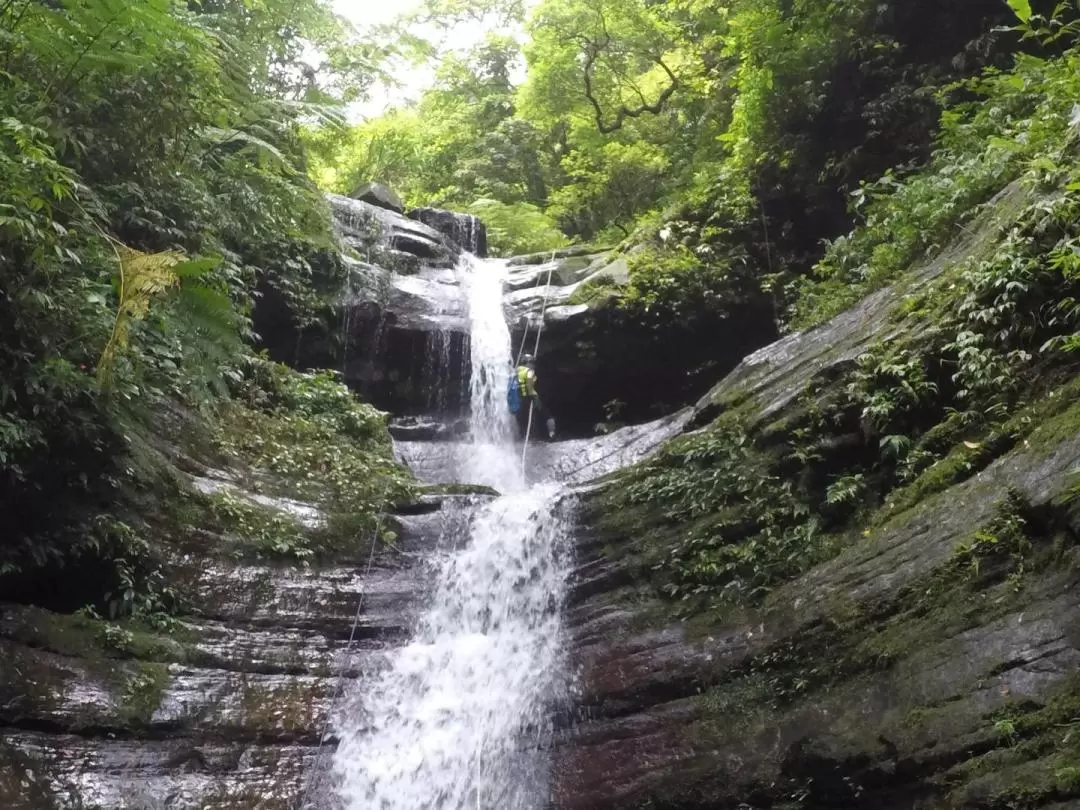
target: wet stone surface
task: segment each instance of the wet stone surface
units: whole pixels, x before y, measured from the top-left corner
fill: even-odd
[[[579,529],[577,581],[568,614],[578,675],[579,708],[555,744],[556,807],[564,810],[794,806],[908,810],[925,807],[1078,807],[1079,801],[1054,801],[1076,792],[1059,781],[1061,766],[1054,759],[1068,731],[1025,749],[1031,760],[1013,771],[979,759],[989,752],[1017,756],[994,727],[1002,712],[1029,713],[1077,695],[1080,659],[1080,592],[1074,528],[1037,540],[1060,555],[1056,561],[1026,572],[1015,585],[1002,574],[982,587],[931,587],[956,559],[957,547],[992,519],[999,504],[1013,491],[1045,519],[1075,485],[1080,468],[1080,434],[1051,443],[1024,442],[979,473],[848,543],[838,555],[771,593],[759,608],[734,610],[691,625],[675,619],[671,603],[659,604],[633,586],[635,561],[610,559],[589,525]],[[887,316],[891,307],[965,253],[962,245],[909,279],[903,288],[883,290],[819,329],[784,339],[752,355],[702,400],[684,425],[688,430],[709,423],[729,401],[743,401],[751,421],[773,421],[813,377],[835,364],[848,363],[873,342],[893,336],[900,327]]]
[[[461,496],[431,496],[421,513],[399,516],[397,543],[376,555],[370,570],[360,561],[318,568],[247,564],[228,559],[194,555],[176,561],[194,611],[167,633],[139,634],[106,644],[102,624],[26,606],[0,605],[0,806],[17,810],[106,808],[110,810],[296,808],[306,774],[328,755],[333,743],[319,748],[338,691],[376,663],[373,657],[406,638],[419,606],[423,604],[428,574],[422,561],[453,530],[461,512],[442,508]],[[220,470],[206,480],[230,481]]]

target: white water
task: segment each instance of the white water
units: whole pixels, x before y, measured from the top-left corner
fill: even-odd
[[[505,408],[505,386],[510,363],[510,336],[502,314],[502,288],[505,270],[503,263],[468,260],[460,268],[471,308],[471,441],[460,448],[459,479],[493,486],[507,494],[474,511],[466,538],[453,538],[453,547],[432,558],[434,587],[410,643],[387,652],[356,685],[344,717],[337,720],[340,744],[333,761],[338,795],[346,810],[538,810],[548,805],[546,754],[552,705],[563,687],[565,670],[561,611],[567,576],[567,525],[557,506],[561,488],[551,483],[526,488],[511,419]]]

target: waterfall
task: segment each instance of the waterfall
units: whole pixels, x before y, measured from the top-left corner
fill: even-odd
[[[502,295],[507,268],[504,262],[495,260],[481,261],[470,258],[463,260],[463,280],[469,308],[471,370],[470,381],[470,413],[471,443],[460,448],[459,476],[470,482],[488,485],[504,492],[519,490],[524,484],[519,458],[512,448],[514,426],[506,402],[506,387],[511,365],[511,336],[503,314]]]
[[[549,805],[546,766],[552,707],[566,687],[562,614],[568,570],[568,520],[561,486],[550,482],[527,487],[520,468],[520,449],[504,399],[511,358],[510,336],[501,307],[506,264],[464,257],[458,268],[470,306],[470,438],[457,449],[458,479],[493,486],[505,494],[481,506],[470,507],[462,537],[447,536],[429,561],[432,575],[430,594],[408,643],[375,657],[355,686],[336,722],[340,743],[333,761],[339,801],[345,810],[539,810]]]

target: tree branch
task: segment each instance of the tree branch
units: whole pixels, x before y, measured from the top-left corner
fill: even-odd
[[[606,32],[600,41],[585,41],[585,54],[586,58],[583,77],[586,97],[593,109],[596,123],[600,134],[610,134],[620,129],[627,118],[637,118],[647,113],[654,115],[661,113],[666,103],[679,87],[678,78],[659,55],[652,57],[652,61],[664,70],[670,81],[653,104],[646,103],[641,93],[636,91],[643,103],[633,108],[622,105],[611,120],[605,120],[604,111],[594,92],[592,78],[595,63],[605,48],[610,44],[611,38]]]

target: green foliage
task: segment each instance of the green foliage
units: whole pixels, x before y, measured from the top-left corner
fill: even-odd
[[[911,349],[881,344],[859,357],[858,365],[847,385],[847,394],[860,412],[860,416],[868,433],[880,436],[881,447],[898,457],[906,448],[904,440],[919,418],[919,412],[934,403],[939,388],[928,377],[925,358]]]
[[[543,0],[531,11],[522,44],[498,31],[522,20],[522,4],[492,0],[436,5],[401,17],[391,29],[420,59],[430,60],[438,78],[415,104],[399,107],[358,126],[343,143],[330,133],[313,133],[322,162],[316,174],[322,183],[343,192],[363,181],[382,180],[400,189],[412,203],[468,208],[479,198],[508,205],[530,203],[553,217],[569,238],[607,241],[659,220],[693,220],[694,243],[728,246],[771,264],[766,203],[779,196],[779,208],[805,201],[831,218],[840,196],[853,183],[906,160],[926,144],[926,127],[933,125],[932,90],[951,75],[968,74],[980,61],[960,54],[973,38],[988,34],[991,20],[957,26],[955,31],[917,56],[911,46],[922,37],[927,15],[887,4],[819,0],[793,5],[780,0]],[[456,24],[482,19],[495,26],[486,40],[469,49],[449,50],[429,42],[432,27],[450,36]],[[806,244],[784,245],[775,267],[758,268],[757,275],[804,273]],[[774,223],[782,243],[801,223]],[[797,186],[777,193],[769,184],[787,175]],[[931,10],[948,27],[959,12]],[[868,155],[865,140],[891,163]],[[514,87],[523,56],[525,80]],[[815,245],[821,233],[798,235]]]
[[[227,394],[222,372],[243,351],[260,285],[278,289],[301,324],[338,293],[346,275],[340,259],[329,259],[329,214],[322,196],[307,178],[300,122],[336,120],[333,99],[354,99],[366,84],[365,57],[322,0],[269,0],[257,4],[100,0],[42,2],[0,2],[0,381],[0,504],[9,528],[0,547],[0,572],[9,582],[77,564],[96,572],[98,592],[87,597],[117,613],[159,611],[171,602],[161,587],[158,543],[146,541],[139,501],[164,484],[153,419],[167,403],[179,401],[210,414]],[[317,67],[303,62],[312,47],[324,57]]]
[[[732,601],[759,597],[774,584],[796,574],[821,554],[825,541],[819,522],[790,481],[785,481],[770,469],[769,460],[754,448],[745,431],[736,424],[722,423],[669,445],[653,459],[635,469],[605,508],[644,508],[660,517],[663,524],[687,527],[670,547],[655,550],[660,556],[656,564],[667,576],[661,591],[670,598],[688,599],[705,596]]]
[[[467,209],[483,221],[487,229],[489,254],[493,256],[509,256],[548,251],[563,247],[567,244],[566,237],[558,230],[550,216],[534,205],[522,202],[509,204],[486,198],[474,201]]]
[[[269,507],[264,507],[222,491],[208,498],[209,514],[212,519],[206,523],[236,539],[238,556],[250,556],[256,558],[281,558],[307,562],[314,554],[310,540],[300,522],[288,513]]]
[[[407,500],[414,494],[414,483],[407,470],[394,461],[389,436],[385,428],[385,414],[359,401],[329,372],[302,374],[260,359],[252,359],[244,375],[233,382],[238,399],[225,409],[219,443],[221,449],[258,469],[274,474],[288,484],[288,491],[322,506],[329,515],[330,531],[354,536],[374,529],[382,515],[393,504]],[[267,545],[282,553],[300,554],[304,546],[292,536],[290,526],[274,524],[264,533]]]
[[[621,308],[632,313],[642,321],[663,324],[675,321],[684,325],[713,316],[725,317],[745,301],[745,277],[740,274],[738,257],[732,257],[725,262],[717,257],[706,257],[682,245],[670,248],[652,247],[637,251],[627,258],[630,271],[629,282],[619,303]]]
[[[971,539],[960,544],[954,552],[952,564],[956,569],[965,571],[971,577],[978,578],[984,565],[1005,562],[1009,583],[1017,590],[1025,572],[1026,560],[1032,549],[1030,537],[1032,532],[1027,515],[1031,508],[1017,492],[1010,492],[1008,497],[996,507],[994,518],[984,527],[976,531]]]
[[[993,71],[953,89],[977,96],[977,100],[955,103],[943,113],[937,147],[929,166],[900,181],[891,171],[878,181],[865,183],[853,194],[854,208],[864,217],[860,228],[833,241],[815,271],[817,279],[803,285],[792,324],[800,328],[820,322],[842,311],[868,292],[895,278],[914,262],[939,252],[949,241],[964,235],[963,227],[980,212],[979,204],[1023,173],[1030,180],[1051,182],[1071,139],[1072,102],[1079,88],[1077,73],[1080,55],[1071,51],[1052,61],[1021,55],[1012,71]]]

